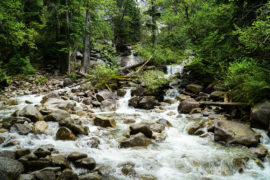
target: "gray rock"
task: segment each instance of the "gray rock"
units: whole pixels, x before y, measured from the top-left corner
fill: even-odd
[[[89,173],[81,176],[79,176],[79,180],[100,180],[103,178],[101,176],[95,173]]]
[[[133,147],[142,146],[147,146],[151,144],[152,144],[152,143],[151,139],[147,138],[143,133],[139,133],[135,135],[134,135],[129,138],[125,140],[120,142],[120,147],[123,148]]]
[[[112,99],[107,99],[103,101],[102,101],[100,106],[101,110],[105,112],[108,111],[115,111],[117,107],[116,102],[116,100]]]
[[[51,98],[60,99],[60,96],[57,94],[59,93],[53,92],[51,93],[50,93],[44,96],[43,97],[41,101],[41,104],[43,104],[47,102],[49,98],[50,99]]]
[[[141,123],[139,124],[131,125],[130,128],[130,134],[133,135],[139,133],[143,133],[146,137],[151,138],[152,138],[152,134],[153,134],[148,124]]]
[[[268,129],[270,124],[270,101],[265,101],[265,102],[257,104],[253,107],[252,108],[250,116],[251,127],[255,128],[264,129]]]
[[[31,174],[33,174],[37,180],[56,180],[56,174],[58,169],[48,168],[43,168],[45,169],[40,169],[42,170],[32,172]]]
[[[52,156],[52,165],[54,166],[61,167],[62,169],[66,168],[70,168],[69,164],[65,157],[62,155],[58,155],[56,156]]]
[[[126,96],[124,95],[128,92],[124,89],[118,89],[117,91],[117,95],[121,97]]]
[[[36,180],[35,176],[31,174],[21,174],[18,179],[19,180]]]
[[[82,134],[83,135],[88,135],[88,128],[86,127],[84,127],[77,122],[79,121],[76,121],[71,118],[67,118],[64,120],[59,122],[60,127],[61,126],[64,126],[68,128],[76,135]]]
[[[252,153],[258,158],[263,159],[268,154],[268,150],[262,145],[258,145],[257,147],[253,147],[249,148]]]
[[[222,120],[217,120],[215,121],[214,134],[214,139],[215,141],[227,144],[238,144],[246,146],[257,146],[260,141],[260,135],[256,134],[249,126],[244,124],[232,121]]]
[[[69,78],[65,78],[63,82],[63,87],[69,86],[73,84],[73,81]]]
[[[1,136],[0,137],[0,144],[4,143],[5,139],[5,137]]]
[[[17,179],[22,172],[24,171],[24,167],[23,164],[16,160],[11,159],[4,157],[0,157],[0,173],[1,171],[4,175],[5,176],[9,177],[11,179]]]
[[[43,116],[42,115],[34,106],[29,104],[30,105],[26,105],[22,110],[18,111],[18,115],[24,117],[28,118],[35,122],[36,121],[43,120]]]
[[[73,161],[74,161],[88,157],[87,156],[87,154],[78,152],[73,152],[69,154],[67,158],[68,160]]]
[[[16,159],[16,153],[13,151],[7,150],[3,150],[1,151],[0,152],[0,157],[3,157],[11,159]]]
[[[98,116],[94,118],[94,125],[103,127],[107,128],[105,127],[115,127],[116,125],[115,119],[106,117]]]
[[[67,169],[68,170],[64,170],[61,175],[60,178],[60,180],[78,180],[79,179],[77,174],[73,172],[72,171]]]
[[[149,109],[153,109],[157,104],[158,106],[158,102],[155,96],[143,96],[140,100],[138,106],[138,108],[147,109],[147,110]]]
[[[21,135],[26,135],[31,132],[32,129],[30,125],[28,124],[15,124],[11,127],[10,131],[12,132],[16,132]]]
[[[21,149],[16,151],[16,158],[18,159],[22,157],[23,156],[27,155],[31,153],[31,150],[27,148],[28,149]]]
[[[203,90],[203,86],[196,84],[190,84],[186,86],[186,89],[192,92],[197,94]]]
[[[189,99],[186,99],[181,102],[180,103],[178,107],[178,112],[181,113],[187,114],[191,112],[194,109],[199,107],[199,104],[195,99],[191,98],[187,98]]]
[[[99,102],[101,102],[108,99],[116,99],[117,98],[116,94],[108,90],[103,90],[99,92],[96,94],[96,97]]]
[[[136,172],[134,168],[135,166],[135,164],[131,162],[129,162],[119,165],[121,167],[121,171],[124,175],[129,176],[134,176],[132,177],[136,176]]]
[[[35,150],[34,153],[37,157],[45,157],[49,155],[51,155],[51,151],[47,150],[49,149],[41,148],[39,148]]]
[[[71,130],[65,127],[60,127],[62,128],[59,128],[56,134],[56,140],[72,140],[72,141],[76,140],[76,137]]]
[[[50,114],[46,116],[44,120],[47,121],[53,121],[58,122],[64,120],[70,116],[68,112],[64,110],[57,110],[55,111]]]
[[[48,127],[48,123],[44,121],[36,121],[38,122],[34,123],[33,129],[33,133],[36,134],[41,134],[45,133],[45,132]]]
[[[96,163],[94,159],[90,157],[87,158],[79,159],[74,162],[75,166],[81,168],[85,168],[89,170],[93,170],[96,166]]]

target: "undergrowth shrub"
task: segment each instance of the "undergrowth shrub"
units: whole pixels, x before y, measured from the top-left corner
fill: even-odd
[[[148,70],[150,71],[145,71],[143,75],[138,78],[138,79],[142,84],[146,86],[147,89],[153,92],[156,92],[161,88],[166,85],[170,82],[170,78],[166,77],[165,73],[161,71],[155,70]]]
[[[1,61],[0,63],[0,89],[2,89],[10,84],[10,78],[7,74],[6,70],[3,68],[2,63]]]
[[[6,65],[6,67],[8,70],[8,74],[10,75],[25,74],[23,75],[33,74],[35,71],[34,67],[32,66],[28,57],[23,57],[25,58],[18,56],[14,56],[16,57],[12,57]]]
[[[90,73],[89,74],[86,78],[88,78],[94,86],[101,89],[110,88],[117,86],[117,80],[116,76],[119,75],[119,70],[114,68],[109,67],[105,65],[104,66],[98,65],[93,69],[89,70]]]
[[[242,101],[251,104],[258,102],[264,99],[270,98],[269,89],[270,91],[270,71],[268,67],[261,64],[257,63],[251,58],[244,58],[232,63],[231,63],[228,69],[227,75],[225,77],[224,81],[223,88],[228,91],[228,95],[235,101]]]
[[[47,78],[43,76],[42,77],[38,77],[37,80],[38,85],[43,85],[47,83],[48,82],[48,78]]]

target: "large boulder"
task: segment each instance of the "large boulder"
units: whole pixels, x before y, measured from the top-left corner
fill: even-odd
[[[28,124],[19,124],[17,123],[13,125],[10,130],[12,132],[16,132],[21,135],[26,135],[31,132],[32,129],[30,125]]]
[[[59,128],[56,134],[56,140],[74,140],[72,141],[76,140],[76,137],[71,130],[65,127],[60,127],[62,128]]]
[[[68,110],[73,109],[76,105],[76,103],[72,101],[63,100],[63,99],[54,98],[50,98],[44,103],[44,107],[46,107],[46,109],[53,111],[56,109]]]
[[[17,115],[18,114],[20,116],[28,118],[35,122],[35,121],[42,120],[43,120],[43,116],[42,115],[34,106],[29,104],[30,105],[26,105],[22,110],[18,111]]]
[[[57,167],[61,167],[62,169],[69,168],[70,168],[69,164],[65,157],[62,155],[58,155],[56,156],[52,156],[52,165]]]
[[[99,174],[95,173],[87,173],[89,174],[85,174],[81,176],[79,176],[79,180],[101,180],[102,178]]]
[[[152,134],[153,134],[148,124],[140,123],[142,124],[135,124],[130,126],[130,135],[138,134],[139,133],[143,133],[146,137],[151,138],[152,138]]]
[[[63,87],[69,86],[73,84],[73,81],[69,78],[65,78],[63,81]]]
[[[64,120],[70,116],[68,112],[64,110],[57,110],[48,115],[43,119],[46,121],[52,121],[59,122]]]
[[[4,157],[0,157],[0,175],[1,173],[0,178],[3,174],[3,177],[8,177],[8,179],[17,179],[22,172],[24,171],[24,167],[23,164],[16,160],[11,159]]]
[[[250,118],[251,123],[251,127],[256,128],[263,129],[267,129],[269,128],[270,120],[270,101],[265,101],[265,102],[257,104],[253,107],[252,108]]]
[[[88,157],[87,156],[87,154],[78,152],[73,152],[69,154],[67,158],[68,160],[73,161],[74,161]]]
[[[256,134],[249,126],[244,124],[232,121],[222,120],[217,120],[215,121],[214,130],[214,140],[225,144],[238,144],[246,146],[257,146],[260,141],[260,135]]]
[[[152,144],[152,140],[148,138],[142,133],[137,133],[139,134],[134,135],[129,138],[125,140],[120,142],[120,147],[123,148],[133,147],[142,146],[147,146],[151,144]]]
[[[148,109],[146,110],[153,109],[157,104],[158,106],[158,102],[156,98],[154,97],[156,96],[146,96],[138,97],[140,96],[136,96],[132,97],[129,101],[129,105],[135,107],[135,108]]]
[[[188,114],[189,113],[194,109],[199,107],[199,101],[198,103],[195,99],[191,98],[187,98],[189,99],[186,99],[181,102],[180,103],[178,107],[179,114],[180,113]]]
[[[60,127],[61,126],[64,126],[68,128],[76,135],[82,134],[84,135],[88,135],[88,127],[83,127],[80,122],[80,121],[77,120],[76,122],[75,120],[71,118],[67,118],[59,122]]]
[[[107,99],[103,101],[102,101],[100,106],[101,110],[105,112],[108,111],[115,111],[117,106],[116,104],[116,100],[111,99]]]
[[[45,133],[45,132],[48,127],[48,123],[44,121],[38,121],[34,124],[33,129],[33,133],[36,134],[41,134]]]
[[[116,125],[115,119],[106,117],[98,116],[97,115],[94,119],[94,125],[103,127],[107,128],[105,127],[115,127]]]
[[[60,99],[60,95],[59,97],[58,93],[54,92],[52,92],[44,96],[43,97],[40,103],[43,104],[47,102],[47,100],[51,98]]]
[[[118,96],[114,93],[108,90],[103,90],[99,92],[96,94],[97,101],[98,100],[100,102],[101,102],[108,99],[116,99],[117,97]]]
[[[191,83],[193,84],[188,84],[186,87],[186,89],[192,92],[197,94],[203,90],[203,86],[196,84],[195,84]]]

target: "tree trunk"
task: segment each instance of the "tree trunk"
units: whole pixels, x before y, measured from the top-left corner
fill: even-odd
[[[82,73],[86,73],[87,72],[89,57],[89,52],[88,47],[90,43],[89,36],[89,31],[88,33],[90,26],[90,22],[91,16],[89,11],[87,9],[86,12],[86,28],[84,40],[84,50],[83,55],[84,55],[83,57],[81,71]]]
[[[151,2],[152,10],[151,8],[152,13],[151,11],[152,21],[152,38],[153,48],[155,48],[157,43],[157,37],[156,32],[157,28],[156,17],[155,18],[156,14],[156,11],[153,0]]]

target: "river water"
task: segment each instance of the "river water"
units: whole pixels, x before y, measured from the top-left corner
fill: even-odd
[[[199,180],[197,179],[230,180],[265,180],[270,179],[270,163],[264,162],[265,168],[261,168],[253,161],[249,161],[242,174],[238,173],[236,169],[233,169],[233,159],[248,153],[239,147],[226,147],[213,142],[210,138],[201,138],[197,136],[188,135],[185,128],[191,121],[185,115],[177,113],[178,102],[174,99],[178,93],[176,89],[172,89],[168,90],[165,99],[173,99],[174,103],[161,106],[158,110],[140,110],[128,106],[128,101],[131,97],[131,89],[127,87],[127,94],[118,101],[119,106],[115,112],[101,112],[97,111],[95,114],[112,117],[116,119],[117,125],[115,129],[105,129],[94,126],[92,121],[85,117],[79,119],[83,121],[84,125],[89,127],[90,131],[89,136],[79,136],[76,141],[56,141],[55,136],[58,128],[58,124],[54,122],[49,122],[49,127],[44,135],[39,135],[29,134],[26,136],[22,136],[15,133],[4,133],[0,135],[7,137],[13,136],[22,143],[19,145],[23,148],[29,148],[34,149],[45,144],[52,144],[62,154],[66,155],[71,152],[75,151],[85,153],[94,158],[99,166],[105,167],[109,174],[117,179],[123,180],[134,179],[138,179],[135,177],[128,177],[122,174],[118,164],[129,162],[135,163],[135,169],[138,175],[148,174],[152,174],[160,180]],[[131,119],[137,122],[155,122],[162,118],[168,120],[173,126],[164,130],[167,135],[166,141],[160,142],[155,142],[146,148],[131,148],[123,149],[119,148],[119,141],[123,138],[123,134],[128,130],[130,125],[123,122]],[[16,98],[21,104],[12,107],[8,110],[0,110],[0,117],[8,116],[17,109],[20,109],[25,106],[24,100],[29,100],[38,105],[43,95],[30,95]],[[182,71],[183,67],[179,65],[173,65],[168,67],[168,76]],[[270,140],[264,132],[260,131],[263,136],[261,140],[263,145],[270,149]],[[99,139],[100,143],[99,148],[91,148],[91,137],[95,137]],[[81,173],[85,170],[79,169],[74,169],[77,173]],[[14,147],[4,148],[0,146],[1,150],[8,149],[14,149]]]

